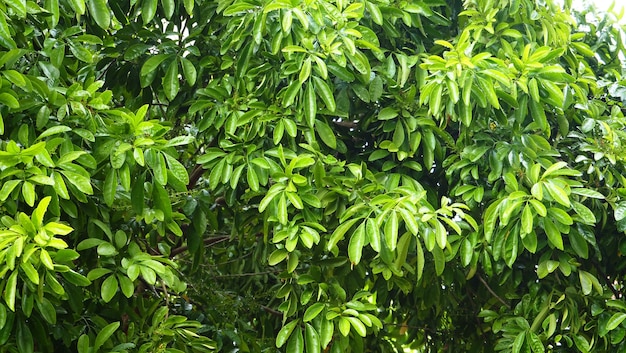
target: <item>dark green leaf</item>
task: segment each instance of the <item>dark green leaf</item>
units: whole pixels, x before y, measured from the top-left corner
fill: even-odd
[[[109,27],[111,22],[110,11],[107,0],[86,0],[89,11],[90,16],[95,20],[98,26],[105,30]],[[81,7],[81,3],[77,2],[73,2],[77,8]]]
[[[94,342],[93,351],[96,352],[100,349],[104,343],[106,343],[113,334],[120,326],[120,322],[114,322],[109,324],[100,330],[97,335]]]

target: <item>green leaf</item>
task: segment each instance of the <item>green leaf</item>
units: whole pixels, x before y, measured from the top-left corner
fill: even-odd
[[[543,183],[550,195],[555,201],[564,206],[570,208],[570,201],[568,196],[566,192],[562,188],[558,186],[550,180],[546,181],[548,182]]]
[[[567,167],[567,163],[562,161],[560,161],[558,162],[553,164],[545,170],[545,171],[541,177],[541,179],[543,179],[553,174],[555,174],[555,172],[564,168]]]
[[[296,327],[296,326],[299,322],[299,320],[293,320],[282,327],[280,331],[278,333],[276,337],[276,347],[279,348],[283,346],[287,341]]]
[[[40,252],[40,260],[45,267],[50,270],[54,270],[54,264],[47,250],[43,249],[41,249]]]
[[[316,130],[321,139],[326,145],[332,149],[337,149],[337,144],[336,137],[333,130],[324,122],[320,120],[315,120],[315,126]]]
[[[343,238],[345,234],[359,219],[351,219],[345,222],[344,222],[337,227],[330,237],[326,247],[328,251],[329,251]]]
[[[22,185],[22,195],[24,199],[24,200],[30,207],[34,206],[36,196],[35,191],[34,185],[28,181],[24,181]]]
[[[295,331],[291,336],[287,345],[286,350],[287,352],[302,353],[304,352],[304,340],[302,331],[300,327],[297,327]]]
[[[67,187],[63,178],[60,174],[56,172],[52,172],[51,177],[53,179],[54,183],[53,187],[58,196],[62,198],[63,199],[69,199],[69,193]]]
[[[180,58],[181,62],[183,71],[183,75],[189,86],[191,86],[195,85],[197,78],[197,71],[194,65],[187,58],[183,57]],[[165,1],[173,1],[171,0],[162,0]]]
[[[588,243],[584,236],[576,229],[571,229],[569,235],[570,243],[572,247],[576,254],[582,258],[587,259],[588,257]]]
[[[154,178],[160,186],[165,186],[167,183],[167,168],[165,160],[164,154],[160,152],[154,152],[155,156],[153,163],[148,163],[152,169]]]
[[[571,191],[572,194],[575,194],[586,197],[600,199],[605,199],[604,195],[594,190],[583,188],[572,188]]]
[[[530,347],[531,351],[534,353],[544,353],[546,350],[541,339],[536,333],[528,331],[526,331],[526,341]]]
[[[567,225],[572,225],[573,221],[571,217],[568,213],[561,209],[556,207],[550,207],[548,210],[548,216],[562,224]]]
[[[140,72],[140,76],[144,77],[148,77],[148,75],[152,74],[154,71],[158,69],[162,62],[170,56],[169,54],[158,54],[153,56],[152,56],[143,64],[141,69]],[[149,86],[150,82],[148,82]]]
[[[432,249],[433,259],[434,257],[435,271],[438,277],[442,275],[445,268],[445,257],[442,249],[436,246]]]
[[[117,174],[115,169],[111,168],[108,172],[105,179],[103,186],[103,194],[105,203],[109,206],[112,206],[114,201],[118,183],[117,180]]]
[[[305,326],[305,345],[307,353],[321,353],[320,340],[318,333],[312,325],[307,323]]]
[[[483,215],[483,224],[485,239],[490,242],[494,230],[496,226],[496,221],[499,214],[499,207],[502,202],[506,198],[502,198],[492,203],[486,210]]]
[[[417,255],[416,253],[417,259],[417,265],[416,263],[417,269],[416,267],[417,277],[418,281],[422,278],[425,262],[424,252],[422,247],[421,242],[418,238],[416,242],[417,250]]]
[[[158,182],[153,185],[153,199],[155,208],[160,210],[163,212],[165,221],[171,221],[172,217],[172,205],[168,194],[164,187],[159,184]]]
[[[617,328],[626,318],[626,313],[614,313],[609,319],[606,324],[606,329],[607,331],[611,331]]]
[[[85,4],[85,0],[68,0],[71,7],[77,14],[83,15],[85,12],[86,8]]]
[[[323,349],[326,349],[332,340],[333,339],[334,331],[334,325],[333,321],[327,320],[323,319],[322,317],[321,323],[320,338],[320,342]]]
[[[534,218],[532,213],[531,208],[528,204],[526,204],[522,212],[521,223],[521,230],[523,234],[527,234],[531,232],[533,228],[533,218]]]
[[[520,353],[524,344],[525,336],[525,331],[521,331],[516,337],[513,343],[512,348],[512,353]]]
[[[48,299],[44,297],[35,301],[38,309],[45,321],[53,325],[56,324],[57,319],[56,310],[52,303]]]
[[[620,221],[626,218],[626,202],[620,202],[614,210],[614,214],[615,220],[619,222]]]
[[[84,287],[90,285],[91,281],[86,277],[74,271],[70,270],[70,271],[63,272],[62,275],[67,281],[75,285]]]
[[[187,14],[191,16],[193,13],[194,8],[195,0],[183,0],[183,4],[187,13]]]
[[[460,251],[461,261],[462,265],[465,267],[469,265],[472,259],[473,255],[473,247],[471,242],[466,237],[461,243]]]
[[[510,196],[508,201],[503,204],[501,211],[500,220],[501,218],[501,224],[504,226],[508,224],[510,218],[513,214],[517,214],[521,205],[522,205],[524,201],[520,199],[511,200]]]
[[[389,250],[393,251],[396,249],[398,236],[398,217],[396,211],[390,211],[384,226],[384,239]]]
[[[381,109],[378,114],[378,120],[388,120],[393,119],[398,116],[398,110],[392,107],[386,107],[382,109]]]
[[[156,13],[158,3],[157,0],[142,0],[142,9],[141,14],[144,25],[152,21]]]
[[[105,30],[109,27],[111,22],[110,11],[107,0],[87,0],[87,6],[89,10],[90,15],[96,22],[98,26]],[[80,3],[74,3],[80,9]]]
[[[306,87],[305,91],[304,100],[304,113],[307,123],[310,128],[314,127],[317,110],[317,101],[314,88],[313,89],[313,84],[309,82]]]
[[[1,103],[7,106],[12,109],[19,109],[20,105],[18,100],[12,95],[8,93],[4,92],[5,93],[0,93],[0,103]]]
[[[437,245],[442,249],[446,248],[447,242],[447,231],[443,225],[439,220],[435,220],[434,225],[434,231],[436,239]]]
[[[538,239],[537,240],[537,235],[535,231],[531,231],[530,233],[526,234],[522,240],[522,242],[525,248],[532,253],[535,253],[537,249]]]
[[[333,113],[336,109],[336,105],[333,93],[326,81],[314,75],[312,76],[316,91],[326,106],[327,109]]]
[[[583,295],[587,295],[591,294],[593,286],[593,275],[585,271],[581,270],[579,270],[579,279],[581,284]]]
[[[286,200],[285,193],[284,193],[280,196],[277,208],[277,216],[279,223],[285,225],[288,221],[288,214]]]
[[[110,275],[102,282],[101,289],[101,296],[103,300],[107,303],[114,297],[118,290],[118,282],[115,276],[116,275]]]
[[[170,64],[163,79],[163,87],[166,97],[171,101],[176,97],[179,91],[180,85],[178,76],[179,72],[178,67],[178,60],[173,60]],[[146,0],[151,1],[153,0]]]
[[[168,166],[169,170],[176,179],[183,184],[186,185],[189,183],[189,177],[186,168],[175,158],[171,156],[167,153],[163,153]]]
[[[133,282],[126,276],[122,274],[118,273],[117,276],[119,284],[119,286],[122,292],[126,298],[130,298],[134,293],[135,288]]]
[[[17,327],[16,340],[18,351],[19,352],[29,353],[34,352],[34,342],[33,337],[31,331],[29,327],[25,321],[20,321]]]
[[[287,88],[283,97],[283,105],[284,107],[288,107],[293,104],[294,101],[301,88],[302,84],[298,81],[293,81]]]
[[[402,269],[405,264],[409,249],[409,246],[414,236],[409,233],[410,232],[405,232],[400,238],[397,245],[397,255],[395,260],[394,265],[396,269]]]
[[[355,331],[358,334],[362,337],[366,337],[367,333],[366,327],[361,320],[355,317],[348,316],[347,319],[350,323],[352,327]]]
[[[414,215],[408,210],[404,208],[399,208],[398,210],[400,213],[405,223],[406,228],[414,235],[417,235],[419,231],[419,227],[416,219]]]
[[[529,103],[530,108],[532,117],[533,117],[534,121],[540,129],[544,130],[548,127],[548,123],[545,111],[542,103],[538,102],[533,99]]]
[[[5,326],[7,323],[7,319],[8,317],[7,313],[6,308],[4,305],[0,304],[0,330],[2,330]]]
[[[107,242],[103,242],[98,245],[97,250],[98,255],[107,257],[108,256],[112,256],[118,254],[117,250],[113,244]]]
[[[66,177],[68,181],[76,187],[79,191],[89,195],[93,194],[93,189],[89,178],[77,173],[71,172],[66,170],[62,170],[61,173]]]
[[[350,321],[345,317],[341,316],[343,317],[340,317],[339,323],[338,325],[340,333],[345,337],[349,335],[351,324],[350,326]]]
[[[109,324],[100,330],[96,336],[93,348],[93,352],[97,352],[104,343],[106,343],[113,334],[120,326],[120,321]]]
[[[15,303],[17,287],[17,279],[18,271],[14,271],[9,277],[4,288],[4,296],[3,296],[8,308],[12,311],[15,311]]]
[[[8,180],[3,183],[2,189],[0,189],[0,201],[6,201],[9,196],[14,189],[21,183],[21,180]]]
[[[554,224],[551,219],[547,218],[543,218],[543,227],[547,236],[549,242],[555,247],[560,250],[564,250],[563,240],[561,233],[558,229]]]
[[[375,4],[367,0],[366,5],[366,6],[370,15],[375,24],[382,25],[383,23],[383,16],[380,9],[379,9],[378,5]]]
[[[348,254],[351,261],[355,265],[359,263],[361,259],[363,247],[365,242],[365,227],[366,223],[362,222],[356,229],[350,239],[348,247]]]
[[[303,316],[303,320],[304,322],[308,322],[314,319],[324,310],[325,306],[325,304],[319,302],[314,304],[307,308]]]
[[[31,262],[24,262],[20,264],[20,267],[27,277],[33,284],[38,285],[40,281],[39,280],[39,275],[37,271],[34,267]]]
[[[541,202],[537,200],[532,199],[530,200],[529,201],[531,205],[532,205],[535,210],[535,212],[542,217],[546,217],[547,213],[547,210],[544,204]]]
[[[174,0],[161,0],[162,7],[165,15],[166,19],[170,20],[174,12],[176,4]]]
[[[299,75],[299,80],[301,84],[307,81],[310,76],[311,70],[311,59],[307,58],[304,62],[301,68]]]
[[[547,260],[543,261],[538,265],[537,272],[539,279],[545,278],[546,276],[554,271],[559,267],[559,263],[558,261],[550,260]]]
[[[366,222],[366,229],[367,241],[375,252],[380,252],[380,231],[378,226],[374,218],[368,218]]]
[[[64,133],[64,132],[68,132],[72,130],[70,127],[62,125],[56,125],[58,126],[54,126],[47,129],[36,138],[39,139],[43,139],[46,137]]]

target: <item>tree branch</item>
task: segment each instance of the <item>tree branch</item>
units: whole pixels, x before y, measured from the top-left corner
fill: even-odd
[[[258,272],[242,273],[234,274],[222,275],[214,276],[214,278],[229,278],[244,277],[257,276],[259,275],[274,274],[282,272],[281,270],[274,270],[270,271]]]
[[[203,244],[206,246],[211,246],[228,240],[231,238],[228,236],[218,236],[216,237],[211,237],[203,239]],[[188,245],[184,245],[179,247],[178,247],[171,250],[170,254],[170,258],[172,258],[179,254],[188,250]]]
[[[274,309],[268,307],[264,305],[261,305],[262,310],[263,310],[273,315],[282,317],[283,315],[283,313]]]
[[[488,284],[479,273],[477,276],[480,281],[492,295],[506,307],[508,308],[506,309],[511,309],[510,305],[496,293],[494,292]]]
[[[205,171],[201,164],[197,164],[189,177],[189,182],[187,186],[187,190],[189,190],[193,189],[204,172]]]

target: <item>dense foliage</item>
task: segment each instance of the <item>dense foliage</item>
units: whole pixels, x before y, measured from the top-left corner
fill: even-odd
[[[408,348],[426,352],[616,352],[626,350],[626,260],[626,132],[625,32],[610,14],[595,18],[548,0],[357,0],[114,0],[1,0],[0,13],[0,352],[344,352],[396,352]]]

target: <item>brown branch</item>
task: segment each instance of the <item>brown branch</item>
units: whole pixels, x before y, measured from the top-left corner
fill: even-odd
[[[196,165],[189,178],[189,182],[187,186],[187,190],[189,190],[193,189],[196,185],[198,181],[205,171],[202,165],[198,164],[199,165]]]
[[[216,237],[211,237],[203,239],[203,244],[206,246],[211,246],[228,240],[231,238],[228,236],[218,236]],[[179,247],[178,247],[171,250],[170,254],[170,258],[172,258],[179,254],[188,250],[188,245],[184,245]]]
[[[502,303],[506,308],[510,310],[511,308],[509,304],[496,293],[494,292],[488,284],[479,273],[477,276],[480,281],[492,295]]]
[[[214,276],[214,278],[228,278],[245,277],[256,276],[270,274],[274,274],[282,272],[281,270],[275,270],[271,271],[258,272],[242,273],[234,274],[222,275]]]
[[[273,315],[282,317],[283,315],[283,313],[274,309],[268,307],[264,305],[261,305],[261,309]]]

